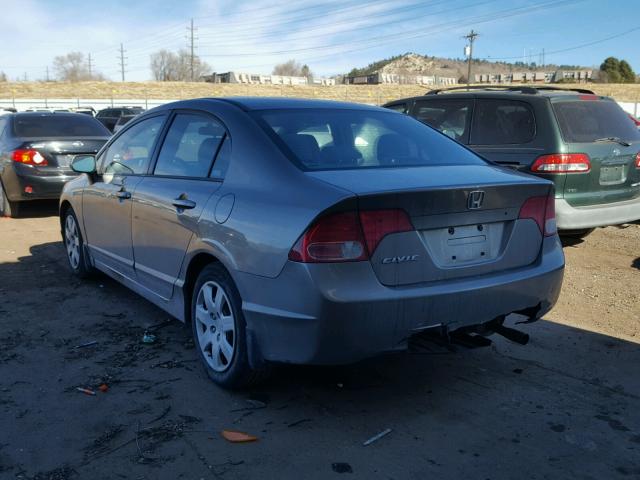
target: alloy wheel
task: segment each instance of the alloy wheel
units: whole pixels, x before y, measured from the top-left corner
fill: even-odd
[[[77,224],[73,215],[69,214],[66,218],[65,225],[65,244],[69,261],[71,266],[75,270],[79,269],[80,262],[80,239]]]
[[[195,316],[197,340],[202,353],[208,365],[217,372],[222,372],[228,369],[234,356],[236,345],[236,332],[233,311],[227,294],[219,284],[213,281],[208,281],[201,286],[196,299]]]

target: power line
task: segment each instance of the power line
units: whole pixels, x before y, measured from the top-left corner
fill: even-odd
[[[414,34],[415,30],[370,39],[366,42],[374,44],[366,46],[348,49],[347,50],[341,49],[338,53],[341,55],[367,50],[378,46],[380,41],[384,39],[386,42],[393,43],[399,41],[423,37],[448,31],[472,23],[477,24],[488,23],[503,19],[535,12],[541,7],[550,8],[560,6],[568,2],[583,1],[585,0],[567,0],[558,2],[550,2],[538,4],[528,7],[522,7],[495,12],[481,17],[470,17],[431,26],[426,33],[424,27],[418,29],[419,33]],[[336,56],[336,51],[323,55],[312,57],[304,57],[298,60],[307,63],[316,62],[323,59],[329,59],[334,60]],[[240,67],[241,69],[268,67],[272,64],[264,64],[260,65],[247,65]],[[412,34],[403,38],[396,38],[407,34]],[[326,47],[318,47],[322,50],[326,50]],[[334,47],[340,47],[340,45],[334,45]],[[264,55],[267,53],[263,53],[259,55]]]
[[[461,24],[476,23],[483,23],[539,11],[540,8],[549,8],[561,6],[572,3],[580,2],[585,0],[556,0],[554,1],[549,1],[523,7],[512,8],[480,16],[466,18],[443,23],[437,26],[443,27],[448,25],[457,26]],[[264,52],[240,52],[225,54],[207,55],[201,54],[202,57],[210,56],[229,57],[249,57],[269,55],[289,55],[296,53],[319,50],[325,50],[329,48],[343,47],[343,42],[296,49],[292,49]],[[424,37],[433,34],[434,30],[429,30],[425,32],[425,26],[419,28],[410,30],[406,30],[402,32],[372,37],[359,41],[353,41],[349,42],[351,45],[360,43],[365,44],[373,44],[378,47],[380,41],[387,41],[400,38],[402,40]],[[344,50],[339,53],[346,53]]]
[[[545,52],[545,49],[543,49],[543,63],[547,60],[544,60],[546,56],[561,53],[563,53],[599,44],[617,38],[627,35],[636,31],[640,31],[640,27],[636,27],[626,31],[593,41],[557,50]],[[485,60],[504,60],[519,59],[521,56],[509,56],[507,57],[488,57],[482,58]]]

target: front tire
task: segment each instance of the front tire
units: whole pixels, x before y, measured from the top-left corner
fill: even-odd
[[[76,215],[70,207],[64,214],[63,223],[63,240],[69,265],[74,275],[80,278],[88,278],[93,272],[93,268],[87,262],[84,253],[84,243]]]
[[[222,265],[215,263],[206,266],[198,277],[193,290],[191,305],[191,320],[195,346],[207,374],[214,382],[224,388],[233,389],[243,388],[258,382],[266,376],[266,370],[255,370],[249,365],[246,335],[246,323],[242,312],[240,295],[232,279]]]
[[[9,200],[0,181],[0,216],[15,218],[19,217],[20,204],[17,202],[13,202]]]

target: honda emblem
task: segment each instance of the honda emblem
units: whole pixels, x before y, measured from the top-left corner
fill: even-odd
[[[485,192],[483,191],[471,191],[469,194],[467,207],[471,210],[476,209],[480,209],[483,203]]]

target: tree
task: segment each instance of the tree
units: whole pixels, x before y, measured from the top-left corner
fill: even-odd
[[[635,73],[627,61],[621,60],[619,64],[619,72],[621,79],[622,83],[635,83],[636,79]]]
[[[181,50],[176,53],[163,49],[151,55],[150,65],[153,77],[156,81],[189,81],[191,78],[191,56],[189,51],[185,50]],[[205,75],[209,74],[212,69],[206,62],[202,61],[199,57],[194,55],[193,60],[193,76],[194,80],[199,81]]]
[[[5,73],[4,72],[0,72],[0,82],[7,82],[7,77]]]
[[[176,67],[176,55],[168,50],[163,49],[151,55],[151,64],[150,66],[154,80],[159,81],[170,81],[175,79],[176,75],[175,69]]]
[[[59,80],[73,82],[93,80],[103,80],[104,76],[99,73],[90,73],[88,64],[83,53],[79,52],[71,52],[62,56],[57,56],[54,58],[53,65],[54,71],[56,76]]]
[[[295,60],[292,59],[284,63],[278,64],[274,67],[272,74],[274,75],[287,76],[302,76],[302,65]]]
[[[309,83],[312,83],[313,79],[313,74],[308,65],[304,64],[301,68],[301,72],[300,70],[301,76],[305,77]]]
[[[627,61],[618,59],[615,57],[609,57],[604,60],[600,67],[600,71],[602,72],[605,81],[612,83],[636,83],[636,76],[633,70]]]

